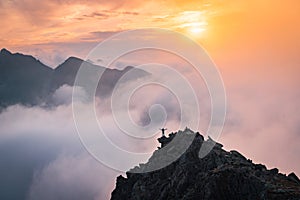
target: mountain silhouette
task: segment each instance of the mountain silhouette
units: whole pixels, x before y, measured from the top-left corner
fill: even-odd
[[[39,105],[47,103],[51,104],[51,95],[59,88],[64,85],[73,86],[78,71],[81,65],[83,64],[90,67],[103,69],[104,72],[99,82],[96,94],[100,97],[107,97],[112,91],[115,85],[123,74],[130,70],[134,70],[133,76],[131,76],[129,81],[148,75],[148,73],[139,69],[131,67],[127,67],[122,70],[112,69],[106,68],[87,62],[75,57],[71,57],[58,66],[54,69],[48,67],[32,56],[18,53],[12,53],[5,49],[2,49],[0,53],[0,110],[10,105],[19,104],[30,106]]]
[[[14,54],[10,53],[7,49],[2,49],[0,53],[0,107],[3,107],[14,104],[19,103],[26,105],[34,105],[39,104],[46,95],[49,90],[49,84],[51,80],[53,70],[31,56],[23,55],[18,53]]]
[[[187,200],[300,200],[300,182],[297,176],[293,173],[286,175],[279,173],[278,168],[268,169],[263,164],[255,164],[237,151],[225,151],[222,144],[216,143],[211,139],[205,140],[203,136],[188,129],[175,133],[171,133],[168,138],[164,136],[158,139],[161,144],[160,148],[154,152],[152,156],[147,163],[137,166],[126,173],[127,178],[120,176],[117,178],[116,187],[112,193],[111,200],[136,200],[140,199],[147,200],[166,200],[170,199]],[[191,145],[188,148],[181,156],[169,165],[163,168],[153,171],[149,171],[154,167],[170,159],[174,159],[181,150],[175,146],[169,147],[170,142],[175,138],[182,143],[186,142],[193,137]],[[209,154],[201,159],[198,155],[201,147],[210,146],[208,145],[215,144]]]

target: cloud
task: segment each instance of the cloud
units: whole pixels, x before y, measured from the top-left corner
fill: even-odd
[[[74,156],[67,156],[61,155],[55,160],[41,170],[35,173],[28,197],[29,200],[37,200],[42,199],[46,200],[61,199],[70,199],[77,200],[88,199],[92,200],[105,199],[109,199],[115,181],[111,178],[117,176],[118,173],[110,170],[100,164],[88,154],[81,154]]]
[[[124,11],[112,10],[101,10],[99,11],[95,11],[89,14],[86,14],[82,15],[82,17],[93,18],[99,19],[103,20],[108,19],[111,17],[115,17],[122,16],[131,15],[135,16],[140,14],[137,12]]]
[[[55,199],[59,198],[68,199],[108,199],[115,182],[115,178],[118,173],[102,165],[87,153],[80,142],[74,125],[69,96],[72,87],[64,86],[55,92],[57,99],[66,103],[51,110],[35,107],[28,108],[17,105],[10,107],[0,115],[0,150],[1,164],[0,171],[1,181],[0,198],[7,199],[14,197],[18,199]],[[299,152],[299,127],[298,123],[299,117],[297,112],[300,95],[292,90],[288,90],[284,87],[277,86],[277,92],[268,93],[264,91],[272,91],[271,88],[264,87],[259,90],[244,85],[237,89],[232,84],[227,90],[229,100],[228,119],[221,140],[227,149],[236,149],[255,161],[266,164],[270,167],[277,167],[282,171],[286,173],[294,170],[298,175],[297,167],[300,161],[296,152]],[[134,96],[131,112],[136,113],[137,120],[145,115],[144,108],[156,102],[167,106],[166,111],[171,110],[171,116],[175,118],[166,125],[170,130],[177,125],[177,116],[174,99],[163,91],[142,89]],[[145,142],[129,138],[119,131],[117,127],[112,126],[113,122],[111,116],[107,113],[100,117],[106,133],[113,133],[107,136],[121,148],[136,152],[152,152],[157,145],[154,138],[151,142]],[[86,134],[91,133],[87,121]],[[84,108],[81,115],[85,115]],[[101,142],[96,143],[101,146]]]
[[[107,199],[113,186],[115,175],[120,173],[102,165],[86,152],[80,141],[74,124],[71,105],[65,105],[56,107],[51,110],[35,107],[30,108],[17,105],[8,108],[0,114],[0,153],[1,159],[0,174],[1,178],[0,183],[0,199],[23,199],[27,196],[31,199],[55,199],[60,196],[65,197],[62,199],[74,199],[74,195],[82,199],[93,199],[87,197],[92,197],[96,199]],[[85,133],[89,134],[88,126]],[[117,132],[111,132],[115,134],[120,134]]]
[[[220,140],[228,150],[235,149],[239,151],[257,163],[261,163],[266,164],[269,168],[274,167],[278,167],[281,172],[286,173],[293,171],[300,175],[299,166],[300,160],[296,152],[299,152],[300,145],[299,124],[300,118],[299,114],[300,106],[298,102],[300,101],[299,80],[295,74],[299,71],[298,60],[295,55],[293,50],[291,54],[282,56],[283,48],[270,49],[266,46],[259,49],[259,54],[255,51],[242,58],[233,55],[239,55],[224,52],[221,59],[217,57],[219,68],[223,78],[226,90],[228,106],[226,122]],[[201,110],[201,128],[205,133],[210,117],[210,108],[209,95],[205,91],[205,85],[197,72],[192,70],[192,67],[168,54],[160,52],[156,53],[144,51],[140,51],[133,54],[122,57],[121,62],[129,64],[134,63],[135,66],[146,63],[158,63],[167,64],[177,70],[190,80],[197,94]],[[148,111],[148,107],[143,107],[141,102],[151,105],[155,102],[159,102],[164,105],[170,105],[173,111],[177,110],[176,105],[170,98],[166,98],[156,89],[143,88],[145,93],[141,92],[141,96],[131,102],[136,109]],[[149,119],[147,111],[142,115],[141,124],[147,124]],[[161,77],[167,79],[170,74],[162,74]],[[176,86],[181,87],[180,82]],[[264,55],[259,55],[262,51]],[[175,128],[177,124],[172,124]],[[168,110],[168,106],[164,107]]]
[[[50,109],[38,107],[26,107],[18,105],[10,106],[0,114],[0,155],[1,159],[0,174],[1,178],[0,183],[0,199],[7,199],[13,198],[17,199],[55,199],[59,198],[66,199],[108,199],[114,186],[116,176],[121,173],[106,167],[94,159],[91,155],[87,153],[80,140],[74,124],[71,101],[70,97],[73,88],[65,85],[54,92],[53,99],[61,105]],[[102,121],[103,129],[112,142],[120,148],[133,152],[152,152],[157,146],[157,142],[154,137],[149,140],[141,140],[130,137],[122,132],[117,126],[108,112],[104,113],[102,111],[99,117]],[[89,119],[86,114],[86,110],[90,105],[83,103],[81,115],[87,120],[84,122],[85,130],[85,135],[92,137],[93,133],[89,125]],[[100,146],[105,146],[105,139],[103,138],[99,141],[94,142]],[[136,108],[131,111],[136,112],[138,117],[142,114]],[[111,159],[111,154],[107,153],[105,159]],[[128,162],[132,164],[132,161],[124,160],[122,165]],[[104,105],[99,103],[101,100],[97,99],[96,105]],[[126,113],[128,111],[119,111]],[[139,164],[136,161],[134,165]]]
[[[13,1],[5,4],[5,8],[8,9],[17,11],[20,14],[26,17],[26,19],[30,21],[30,23],[39,25],[39,24],[50,20],[51,21],[55,20],[56,16],[62,14],[64,9],[67,13],[73,9],[71,8],[75,8],[79,9],[74,14],[78,13],[80,15],[81,13],[83,17],[102,17],[107,17],[111,15],[100,13],[95,11],[87,14],[86,12],[79,12],[85,10],[84,8],[89,7],[104,8],[104,10],[108,10],[112,12],[106,12],[111,13],[120,8],[127,9],[131,8],[132,9],[137,7],[141,5],[141,2],[137,1],[131,1],[125,0],[117,1],[119,0],[109,1],[102,0],[98,1],[94,0],[95,1],[75,0],[58,0],[52,1],[48,0],[44,1],[30,0],[21,0],[19,1]],[[135,14],[135,12],[125,12],[122,14]]]
[[[102,19],[106,19],[110,16],[108,14],[99,12],[94,12],[90,14],[86,14],[82,16],[86,17],[90,17],[94,18],[94,17]]]
[[[72,93],[73,95],[73,87],[68,85],[63,85],[55,91],[51,98],[51,103],[52,101],[54,105],[70,105],[72,102],[73,98]],[[77,91],[76,94],[78,96],[74,96],[74,99],[81,102],[87,102],[86,93],[84,89],[82,88],[77,88],[76,91]]]
[[[34,44],[30,46],[17,46],[18,52],[20,52],[26,54],[33,55],[43,63],[50,67],[55,68],[60,64],[62,64],[65,60],[71,56],[82,58],[85,58],[88,54],[98,43],[99,42],[93,41],[89,41],[81,42],[75,41],[77,42],[56,42],[42,43]],[[95,36],[93,40],[97,39]],[[98,39],[101,40],[99,37]]]
[[[71,115],[68,114],[65,107],[58,108],[57,112],[53,111],[49,111],[36,107],[28,108],[16,105],[8,108],[0,114],[0,122],[1,126],[0,131],[1,162],[0,173],[1,178],[0,183],[1,186],[0,191],[0,199],[25,199],[26,195],[31,184],[32,178],[34,171],[46,165],[54,159],[61,151],[74,152],[79,151],[81,148],[74,134],[74,129],[72,125]]]
[[[235,83],[240,83],[240,85],[227,84],[228,104],[227,119],[225,124],[223,133],[220,139],[226,149],[237,149],[256,162],[267,164],[268,167],[278,167],[281,172],[288,173],[294,171],[300,175],[299,167],[300,160],[296,154],[300,150],[299,145],[300,138],[299,131],[299,127],[298,123],[300,119],[298,112],[299,108],[300,93],[298,91],[298,84],[294,84],[290,85],[289,81],[277,81],[281,79],[276,74],[270,72],[268,77],[265,77],[263,83],[254,79],[252,84],[247,84],[240,80],[235,80]]]
[[[103,40],[108,38],[114,35],[115,34],[119,33],[121,31],[95,31],[91,32],[85,37],[81,39],[88,41],[90,40],[93,41],[97,40],[99,41],[103,41]]]

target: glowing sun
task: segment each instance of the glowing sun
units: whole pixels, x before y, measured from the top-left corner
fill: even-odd
[[[200,23],[196,22],[198,23],[194,23],[186,24],[185,27],[186,31],[190,34],[194,36],[200,36],[200,34],[206,30],[205,25],[204,23]]]
[[[176,18],[176,21],[181,24],[177,26],[179,27],[178,28],[182,29],[184,32],[193,37],[200,37],[202,32],[203,32],[206,30],[207,22],[206,24],[204,13],[200,11],[183,11],[185,12],[181,12]]]

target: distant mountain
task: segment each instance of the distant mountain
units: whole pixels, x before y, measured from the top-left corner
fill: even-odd
[[[73,86],[77,72],[82,64],[83,64],[97,68],[103,68],[105,71],[99,83],[96,95],[103,97],[107,97],[110,93],[121,76],[129,70],[135,70],[134,76],[131,77],[131,80],[148,75],[148,73],[142,70],[131,67],[127,67],[123,70],[111,69],[106,68],[92,64],[75,57],[71,57],[54,69],[51,68],[45,65],[38,60],[31,56],[18,53],[13,54],[6,49],[2,49],[0,53],[0,109],[15,104],[21,104],[30,106],[35,105],[39,105],[49,101],[49,99],[55,90],[64,85]]]
[[[103,97],[107,97],[110,93],[111,95],[112,90],[117,82],[124,74],[130,70],[132,70],[132,74],[134,75],[130,76],[131,80],[133,80],[150,74],[142,70],[129,66],[125,67],[123,70],[113,69],[106,68],[86,62],[80,59],[75,57],[69,57],[65,62],[60,65],[54,70],[53,84],[53,86],[54,84],[56,89],[65,84],[72,86],[74,83],[77,72],[82,64],[84,62],[86,67],[87,66],[93,68],[101,68],[105,71],[104,72],[100,80],[99,81],[98,88],[96,94],[97,95]]]
[[[126,173],[127,178],[120,176],[117,178],[116,187],[112,193],[111,200],[136,200],[140,199],[147,200],[165,200],[169,199],[184,200],[300,200],[300,181],[296,175],[292,173],[287,176],[278,172],[276,168],[268,170],[263,164],[255,164],[236,151],[232,151],[228,152],[222,149],[222,145],[217,142],[209,154],[202,159],[198,157],[199,150],[204,145],[209,145],[215,143],[210,139],[205,141],[203,136],[188,129],[184,131],[180,131],[176,133],[171,133],[168,138],[164,136],[158,139],[163,147],[155,151],[152,156],[146,164],[142,164]],[[153,172],[143,173],[132,173],[135,172],[141,172],[174,157],[178,152],[178,148],[167,146],[177,136],[181,136],[180,142],[185,142],[189,138],[194,137],[193,142],[185,152],[174,162],[166,167]]]
[[[48,93],[52,76],[53,74],[53,70],[31,56],[23,55],[18,53],[14,54],[10,53],[7,49],[2,49],[0,53],[0,107],[4,107],[18,103],[21,103],[25,105],[35,105],[40,103]]]
[[[74,57],[69,57],[69,58],[57,67],[54,69],[54,73],[53,84],[56,85],[56,88],[60,87],[62,85],[66,84],[72,86],[74,83],[77,72],[83,61],[81,59]]]

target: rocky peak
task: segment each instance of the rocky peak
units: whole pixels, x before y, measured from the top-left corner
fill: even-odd
[[[278,172],[278,169],[267,169],[263,164],[255,164],[237,151],[233,150],[228,152],[224,150],[222,144],[216,143],[210,138],[205,141],[203,136],[188,129],[172,133],[167,137],[163,136],[157,140],[162,144],[153,154],[147,163],[139,165],[126,173],[127,177],[119,176],[117,179],[116,187],[112,194],[111,199],[115,200],[124,199],[162,199],[176,199],[219,200],[260,199],[264,200],[269,199],[278,199],[300,200],[300,182],[297,176],[293,173],[287,176]],[[208,155],[202,158],[199,157],[199,150],[204,145],[210,145],[215,144],[213,148]],[[154,171],[149,171],[158,163],[164,163],[170,159],[174,159],[171,163],[165,167]],[[182,145],[174,146],[174,144],[183,144],[189,141],[192,137],[192,141],[182,155],[182,150]]]
[[[3,55],[11,55],[11,52],[4,48],[2,49],[1,50],[0,54]]]

